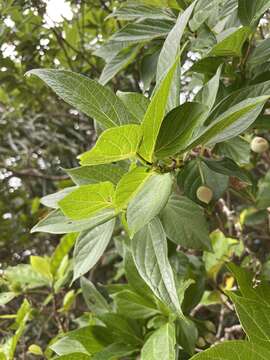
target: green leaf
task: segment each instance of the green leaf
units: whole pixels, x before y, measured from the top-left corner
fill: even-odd
[[[100,84],[105,85],[117,74],[123,69],[127,67],[136,57],[141,49],[142,45],[136,45],[138,46],[134,46],[126,48],[122,50],[112,59],[108,62],[107,63],[103,69],[103,70],[99,79]]]
[[[184,320],[180,319],[176,322],[179,327],[178,335],[177,339],[177,343],[179,343],[188,354],[193,355],[195,351],[195,348],[198,337],[198,331],[193,321],[187,318]]]
[[[67,195],[73,191],[78,187],[74,186],[72,187],[68,187],[55,193],[45,196],[40,199],[41,204],[43,204],[43,205],[54,209],[58,209],[59,207],[58,202],[64,198]]]
[[[93,228],[115,217],[115,211],[112,209],[106,209],[96,214],[90,219],[89,218],[75,221],[70,219],[63,215],[63,213],[59,210],[55,210],[50,213],[43,219],[31,229],[31,233],[38,232],[45,232],[55,234],[71,233],[78,232]]]
[[[191,360],[215,360],[219,359],[226,360],[240,360],[244,359],[253,360],[268,360],[270,357],[270,352],[269,350],[258,345],[247,341],[243,341],[239,340],[240,341],[229,341],[221,343],[209,349],[198,354],[191,358]]]
[[[122,100],[125,105],[133,115],[133,116],[137,118],[139,124],[140,123],[141,123],[146,112],[150,102],[149,99],[142,94],[134,92],[125,92],[117,91],[117,96]]]
[[[179,186],[183,191],[185,195],[195,202],[197,202],[202,205],[199,201],[196,193],[198,188],[203,184],[209,187],[213,192],[213,196],[214,200],[218,200],[222,195],[228,186],[228,177],[217,173],[208,168],[205,163],[201,162],[201,161],[197,159],[195,160],[191,160],[178,175],[177,179]],[[202,182],[202,175],[204,179],[204,183]]]
[[[23,290],[24,290],[37,288],[46,285],[48,285],[47,280],[37,272],[33,270],[32,266],[28,264],[18,264],[18,265],[11,267],[12,266],[7,267],[4,271],[4,276],[7,281],[12,285],[18,285],[18,283]]]
[[[53,275],[55,275],[64,258],[69,252],[73,246],[75,242],[77,235],[76,233],[72,233],[66,235],[61,238],[60,242],[57,246],[52,255],[50,261],[50,270]]]
[[[105,313],[97,317],[102,321],[117,340],[117,342],[123,341],[126,344],[134,345],[136,347],[142,343],[142,336],[140,328],[137,322],[133,320],[126,318],[115,313]]]
[[[226,236],[219,230],[215,230],[217,231],[212,232],[210,236],[211,241],[213,250],[212,252],[204,252],[203,259],[205,264],[205,268],[208,274],[208,276],[215,279],[217,277],[218,273],[224,264],[229,258],[232,254],[237,252],[237,248],[241,250],[242,246],[241,242],[235,239]]]
[[[242,169],[232,160],[228,158],[224,158],[219,160],[204,158],[202,159],[210,169],[218,173],[223,174],[228,176],[232,176],[236,177],[246,183],[250,185],[252,183],[251,178],[248,172],[243,169]]]
[[[156,82],[157,80],[158,85],[166,75],[171,67],[173,66],[177,58],[180,51],[180,43],[186,27],[192,13],[197,0],[196,0],[182,13],[179,16],[176,23],[168,35],[164,43],[158,60]],[[172,109],[180,104],[180,86],[179,75],[180,71],[179,70],[175,72],[171,88],[167,106],[170,111]]]
[[[97,82],[79,74],[67,71],[48,69],[36,69],[28,72],[27,74],[38,76],[41,79],[55,91],[58,96],[68,103],[97,121],[106,128],[117,126],[130,123],[136,123],[136,119],[129,113],[125,106],[117,96],[109,89],[104,87]]]
[[[159,158],[163,158],[167,157],[172,156],[177,153],[181,150],[184,149],[190,140],[194,131],[201,121],[202,115],[207,109],[207,107],[201,104],[194,102],[187,102],[182,105],[172,110],[167,114],[162,123],[158,136],[155,148],[155,157]]]
[[[136,2],[131,2],[127,3],[123,3],[123,5],[118,8],[111,14],[106,18],[115,17],[120,20],[125,20],[148,19],[162,20],[165,19],[170,20],[174,18],[174,15],[167,9],[161,9],[148,5],[141,5]]]
[[[7,342],[5,342],[1,348],[2,351],[6,357],[7,360],[13,360],[18,342],[22,336],[25,331],[26,327],[26,325],[30,317],[31,311],[31,307],[29,303],[25,298],[19,309],[17,313],[15,322],[14,326],[16,329],[14,335],[9,338],[8,338]]]
[[[135,264],[131,251],[127,249],[125,249],[124,261],[125,273],[128,283],[131,288],[135,290],[136,293],[147,299],[147,300],[152,302],[152,305],[155,305],[153,294],[151,290],[142,278],[139,273]]]
[[[254,98],[266,95],[270,95],[270,81],[267,81],[262,83],[242,88],[238,90],[233,92],[222,100],[214,109],[211,113],[207,121],[209,123],[211,122],[223,113],[224,113],[230,108],[237,104],[238,104],[247,99]]]
[[[77,352],[75,353],[74,352],[70,353],[70,354],[57,357],[58,360],[91,360],[91,357],[88,355],[81,353],[82,352],[78,353]]]
[[[216,73],[202,88],[197,94],[194,100],[198,102],[207,106],[209,111],[212,109],[216,101],[217,96],[219,88],[222,66],[219,66],[219,67]]]
[[[212,48],[208,55],[209,56],[230,56],[241,57],[242,53],[242,48],[244,43],[248,37],[251,31],[249,27],[242,27],[238,29],[233,28],[226,30],[223,34],[219,34],[222,35],[222,39]]]
[[[132,199],[144,185],[145,183],[154,173],[148,169],[144,167],[137,167],[132,170],[124,175],[117,185],[115,192],[114,203],[116,208],[120,209],[125,208]]]
[[[30,259],[30,263],[33,269],[42,276],[46,279],[47,278],[51,283],[52,279],[52,275],[50,267],[50,263],[49,259],[43,257],[37,256],[31,256]]]
[[[71,178],[73,182],[77,185],[82,185],[95,183],[107,181],[111,181],[112,183],[117,184],[118,182],[125,173],[125,170],[121,167],[115,164],[101,164],[94,166],[85,166],[69,169],[65,169],[65,171]]]
[[[142,128],[138,125],[126,125],[119,127],[109,129],[103,132],[97,141],[96,145],[89,151],[86,152],[79,156],[80,161],[81,165],[91,165],[104,164],[122,160],[135,157],[139,146],[141,141],[142,133]]]
[[[179,59],[178,57],[177,59],[171,67],[164,78],[160,83],[152,98],[142,122],[143,130],[143,139],[141,147],[139,152],[142,157],[149,162],[153,162],[153,156],[155,145],[158,135],[165,113],[167,103],[171,86],[173,79],[174,73],[178,65]]]
[[[88,231],[81,233],[76,242],[74,252],[74,270],[73,281],[83,275],[91,269],[98,261],[103,254],[105,250],[108,245],[112,235],[115,224],[115,219],[113,219],[92,229]]]
[[[84,277],[83,276],[80,280],[80,284],[83,296],[84,299],[87,306],[92,313],[99,315],[107,312],[110,311],[110,307],[107,302],[106,300],[96,288],[95,285]]]
[[[269,9],[270,5],[270,1],[268,0],[258,0],[254,1],[244,0],[238,0],[238,15],[243,25],[255,25],[256,23],[263,14]]]
[[[129,23],[123,27],[117,32],[113,34],[113,36],[108,40],[111,42],[125,42],[136,43],[144,41],[149,41],[156,38],[165,37],[166,35],[171,29],[173,25],[173,22],[168,20],[159,20],[147,19],[142,21],[133,23]]]
[[[186,150],[191,149],[195,147],[200,144],[213,144],[227,140],[234,137],[238,135],[248,128],[255,120],[262,110],[265,103],[268,100],[269,96],[262,96],[258,97],[245,100],[233,106],[226,111],[217,118],[206,127],[191,141]]]
[[[141,296],[130,290],[124,290],[110,296],[113,298],[117,313],[122,314],[126,317],[133,319],[146,319],[155,315],[160,314],[154,303],[146,298]]]
[[[79,220],[83,219],[88,218],[101,211],[105,209],[112,208],[112,201],[114,193],[114,187],[112,183],[108,182],[104,182],[96,184],[83,185],[68,195],[63,199],[59,203],[59,205],[65,216],[66,216],[74,220]]]
[[[198,2],[196,7],[194,11],[194,14],[192,18],[189,23],[190,29],[191,27],[192,32],[196,32],[200,27],[212,14],[213,13],[215,13],[218,8],[221,1],[222,0],[211,0],[206,2],[205,0],[202,0]]]
[[[59,355],[73,354],[75,350],[77,352],[90,355],[102,350],[104,346],[108,345],[111,339],[111,337],[106,328],[102,326],[87,326],[67,333],[66,332],[65,336],[51,345],[50,348]]]
[[[259,65],[264,63],[268,61],[270,56],[270,39],[268,38],[259,43],[252,52],[248,58],[247,62],[248,66],[252,67],[252,68]],[[270,6],[270,2],[269,0],[269,4]]]
[[[166,204],[170,195],[173,181],[172,177],[168,172],[167,174],[161,175],[157,174],[152,176],[145,182],[143,187],[129,203],[127,210],[127,222],[132,234],[136,233],[140,229],[146,224],[159,214]]]
[[[160,214],[160,218],[167,236],[170,240],[183,247],[202,250],[203,249],[211,250],[211,246],[208,231],[208,227],[203,210],[198,205],[187,198],[186,197],[173,194],[169,199],[167,204]]]
[[[175,328],[171,323],[167,323],[154,332],[149,338],[144,345],[142,349],[141,356],[141,360],[175,360],[175,346],[176,342],[175,335]]]
[[[239,136],[228,140],[224,142],[219,143],[215,146],[214,151],[216,154],[230,158],[240,165],[248,164],[250,160],[250,144],[246,140]]]
[[[140,66],[140,72],[143,90],[144,92],[149,90],[152,83],[156,75],[157,64],[160,51],[158,50],[157,50],[152,53],[146,53],[144,57],[142,58]]]
[[[270,292],[269,285],[267,281],[261,281],[260,284],[253,288],[253,274],[243,267],[238,266],[233,263],[227,264],[227,268],[232,272],[236,279],[242,295],[247,298],[249,298],[264,304],[268,307],[270,306]]]
[[[134,350],[134,346],[128,344],[120,343],[114,343],[105,348],[100,352],[96,354],[93,358],[93,360],[113,360],[125,357],[133,354],[137,349],[135,348]]]
[[[238,296],[232,292],[227,292],[234,304],[236,309],[237,314],[240,320],[242,326],[245,332],[249,336],[250,341],[262,346],[270,351],[270,306],[258,301],[251,299],[243,297]]]
[[[132,240],[132,250],[133,256],[138,272],[157,297],[165,304],[181,317],[183,317],[177,293],[173,272],[169,262],[167,252],[168,252],[166,235],[159,219],[155,218],[138,232],[137,232]]]

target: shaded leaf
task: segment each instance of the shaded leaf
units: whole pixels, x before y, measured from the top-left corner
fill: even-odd
[[[165,207],[161,212],[160,217],[162,223],[166,234],[169,239],[177,244],[187,248],[198,249],[206,249],[211,250],[211,246],[208,231],[208,227],[203,210],[198,205],[187,198],[186,197],[173,194]]]

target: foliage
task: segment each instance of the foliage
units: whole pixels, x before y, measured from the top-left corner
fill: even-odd
[[[11,360],[20,350],[20,340],[26,339],[29,356],[40,355],[47,359],[133,359],[152,360],[236,358],[269,359],[269,323],[270,319],[269,278],[269,161],[268,145],[256,152],[251,142],[259,136],[268,141],[270,84],[267,40],[269,0],[252,2],[240,0],[150,1],[142,0],[138,3],[132,1],[102,3],[101,24],[105,21],[103,12],[114,9],[107,18],[110,35],[104,44],[97,46],[89,61],[85,49],[86,38],[81,38],[81,49],[75,52],[82,63],[70,62],[65,50],[66,40],[56,36],[65,60],[58,69],[48,69],[46,61],[40,62],[41,68],[28,69],[26,84],[39,87],[41,80],[69,105],[93,120],[98,139],[94,145],[74,148],[80,165],[64,170],[69,179],[55,192],[40,199],[40,203],[51,209],[32,229],[32,233],[64,234],[53,252],[43,256],[31,255],[29,263],[6,267],[1,281],[0,303],[7,310],[11,303],[17,304],[18,310],[14,316],[5,312],[0,320],[9,325],[8,333],[1,345],[0,358]],[[82,2],[79,7],[78,21],[89,22],[95,11]],[[107,62],[98,80],[96,71],[90,76],[80,75],[98,64],[97,56]],[[34,324],[40,334],[34,337],[29,324]],[[53,96],[45,90],[42,99]],[[74,246],[73,257],[69,253]]]

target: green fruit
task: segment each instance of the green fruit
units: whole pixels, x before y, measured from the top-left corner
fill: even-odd
[[[211,201],[213,197],[213,191],[209,188],[205,186],[200,186],[197,190],[196,194],[198,199],[202,202],[206,204],[209,204]]]
[[[250,146],[252,151],[256,153],[262,153],[268,150],[269,146],[269,144],[267,140],[262,137],[254,137],[251,142]]]

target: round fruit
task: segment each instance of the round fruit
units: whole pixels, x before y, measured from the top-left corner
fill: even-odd
[[[251,150],[256,153],[262,153],[269,149],[269,144],[267,140],[262,137],[254,137],[251,142]]]
[[[200,186],[197,190],[196,194],[198,199],[202,202],[208,204],[210,203],[213,197],[213,193],[211,189],[205,186]]]

